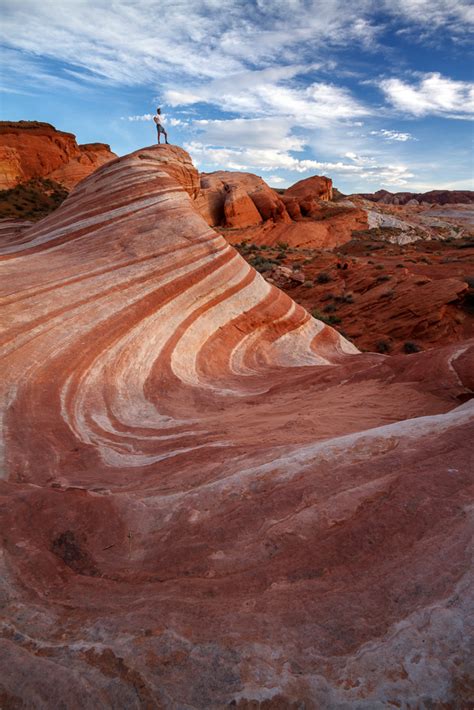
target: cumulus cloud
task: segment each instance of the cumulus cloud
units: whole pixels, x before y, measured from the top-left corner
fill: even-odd
[[[305,142],[300,138],[292,135],[290,126],[284,117],[277,117],[273,118],[217,120],[197,120],[192,123],[199,135],[200,141],[208,144],[238,147],[243,145],[256,148],[271,148],[280,144],[285,146],[286,150],[302,150]]]
[[[394,131],[394,130],[381,129],[377,130],[370,131],[370,135],[379,136],[388,141],[406,142],[412,140],[417,140],[413,135],[407,132]]]
[[[149,121],[153,119],[153,114],[149,113],[138,115],[133,115],[126,117],[129,121],[133,122],[140,121]],[[124,121],[125,117],[122,117]]]
[[[425,116],[430,114],[459,119],[471,118],[474,113],[474,83],[453,80],[445,77],[438,73],[424,74],[417,83],[408,83],[397,78],[383,79],[379,85],[390,103],[399,110],[417,117]]]
[[[268,183],[271,185],[280,185],[285,183],[285,180],[281,177],[277,175],[270,175],[268,178]]]
[[[392,185],[405,185],[413,175],[406,166],[393,164],[384,165],[380,164],[373,158],[352,154],[349,158],[350,162],[340,161],[322,161],[296,158],[283,149],[225,148],[214,147],[194,141],[183,146],[200,162],[215,169],[224,165],[231,170],[258,172],[271,172],[278,169],[298,173],[324,173],[336,176],[354,176],[371,181],[379,181]]]
[[[314,82],[302,87],[291,87],[284,81],[279,81],[277,75],[270,79],[266,71],[258,72],[254,71],[228,77],[224,80],[214,80],[197,89],[178,92],[174,90],[165,92],[165,100],[174,107],[200,102],[212,104],[227,111],[264,116],[284,117],[293,124],[309,128],[327,125],[339,120],[349,120],[371,114],[371,109],[358,100],[344,87],[322,82]],[[301,72],[301,68],[293,68],[294,74]]]
[[[121,116],[122,120],[127,120],[131,122],[147,122],[152,121],[155,114],[145,113],[145,114],[126,116],[128,117],[122,117]],[[163,123],[168,123],[171,127],[183,126],[187,126],[188,122],[178,118],[170,117],[169,115],[162,113],[161,116]]]

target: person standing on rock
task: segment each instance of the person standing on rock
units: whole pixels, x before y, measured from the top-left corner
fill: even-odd
[[[153,118],[157,128],[157,141],[159,145],[160,143],[160,134],[163,133],[164,135],[166,144],[168,144],[167,133],[162,124],[161,109],[162,108],[157,108],[157,113]]]

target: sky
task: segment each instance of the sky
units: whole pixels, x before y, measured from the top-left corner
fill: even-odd
[[[474,53],[472,39],[474,4],[467,0],[237,0],[0,0],[1,24],[0,117],[4,120],[40,120],[75,134],[80,142],[107,142],[119,156],[156,142],[156,132],[151,116],[160,105],[170,141],[188,150],[199,170],[207,172],[222,169],[258,173],[273,187],[284,187],[313,174],[328,175],[342,192],[371,192],[379,189],[421,191],[433,189],[473,189]]]

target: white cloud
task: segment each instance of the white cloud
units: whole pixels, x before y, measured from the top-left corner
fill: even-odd
[[[396,78],[382,80],[379,85],[389,101],[396,109],[418,117],[430,114],[444,116],[450,118],[465,119],[471,117],[474,113],[474,84],[463,81],[457,81],[444,77],[438,73],[430,73],[423,76],[417,84],[410,84]]]
[[[192,125],[197,129],[200,141],[207,144],[237,147],[271,148],[284,144],[286,150],[294,150],[299,151],[303,149],[304,143],[302,139],[291,134],[291,126],[286,118],[281,117],[273,118],[216,120],[195,120]]]
[[[128,121],[134,122],[141,121],[149,121],[153,119],[153,114],[147,113],[148,114],[134,115],[126,117]]]
[[[71,74],[80,82],[101,81],[132,85],[151,83],[182,94],[181,84],[186,78],[200,81],[221,78],[254,69],[284,72],[286,66],[306,60],[305,64],[314,63],[314,57],[323,58],[328,65],[334,62],[329,52],[336,47],[375,48],[391,23],[397,29],[413,31],[417,40],[444,29],[452,36],[464,37],[468,27],[474,23],[474,9],[468,0],[363,0],[354,0],[349,9],[346,0],[269,0],[254,3],[238,0],[139,0],[76,0],[60,11],[55,0],[2,0],[1,37],[6,46],[26,52],[36,63],[42,56],[68,63]]]
[[[180,92],[174,90],[165,92],[165,100],[173,106],[186,105],[203,101],[225,110],[249,115],[283,117],[293,125],[310,128],[332,124],[339,120],[349,120],[370,114],[371,110],[354,97],[346,88],[322,82],[313,82],[306,86],[296,88],[288,86],[287,79],[289,74],[297,75],[302,72],[301,67],[288,67],[282,78],[282,72],[257,71],[241,73],[222,80],[214,80],[192,91],[185,89]]]
[[[353,176],[374,182],[378,180],[391,185],[405,185],[413,175],[404,165],[381,165],[373,158],[354,155],[349,156],[350,162],[339,161],[335,162],[296,158],[283,149],[225,148],[217,148],[197,142],[191,142],[183,146],[201,163],[206,166],[206,171],[210,168],[256,172],[271,172],[275,170],[283,170],[296,173],[329,174],[333,176]]]
[[[385,0],[386,9],[397,17],[413,24],[418,27],[422,26],[426,33],[432,33],[444,27],[451,33],[465,34],[470,25],[474,25],[474,8],[469,0],[397,0],[396,4],[389,0]],[[410,23],[407,28],[410,29]]]
[[[122,120],[127,120],[131,122],[147,122],[152,121],[155,114],[145,113],[145,114],[126,116],[128,117],[121,117]],[[178,118],[173,118],[166,114],[161,114],[162,122],[168,124],[173,127],[184,126],[188,126],[188,122]]]
[[[74,0],[60,13],[56,0],[2,0],[3,13],[0,36],[7,48],[3,65],[6,91],[13,92],[19,87],[36,92],[39,85],[63,95],[72,90],[89,91],[111,86],[145,86],[158,97],[118,123],[124,135],[138,134],[133,122],[151,121],[152,113],[140,113],[167,101],[169,126],[181,128],[193,145],[204,145],[199,160],[206,162],[206,149],[216,162],[220,154],[224,166],[239,169],[306,171],[332,170],[348,174],[376,176],[403,181],[409,172],[389,156],[406,141],[415,139],[409,133],[379,128],[378,119],[386,120],[398,110],[416,118],[431,114],[454,118],[467,117],[470,85],[432,74],[410,81],[395,76],[378,83],[388,101],[383,107],[368,104],[357,92],[362,88],[354,82],[365,79],[376,61],[398,61],[396,41],[384,49],[383,43],[398,31],[409,33],[410,42],[440,43],[452,39],[463,43],[474,12],[468,0],[356,0],[348,6],[346,0],[171,0]],[[291,153],[307,146],[328,162],[295,158]],[[207,115],[232,113],[231,120],[195,121],[203,115],[202,103],[207,105]],[[362,133],[362,119],[371,126]],[[371,52],[389,49],[378,57]],[[187,122],[182,117],[186,110],[190,113]]]
[[[280,185],[286,182],[283,178],[277,175],[270,175],[268,179],[268,183],[271,185]]]
[[[412,140],[417,140],[413,135],[407,132],[402,132],[384,129],[370,131],[370,135],[379,136],[388,141],[406,142]]]

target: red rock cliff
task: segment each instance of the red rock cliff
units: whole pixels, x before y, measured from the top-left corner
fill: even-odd
[[[78,145],[73,134],[56,130],[52,125],[45,123],[25,121],[14,122],[2,121],[0,125],[0,190],[8,189],[35,177],[52,179],[70,189],[101,165],[116,157],[107,144],[99,143]]]

